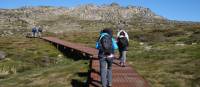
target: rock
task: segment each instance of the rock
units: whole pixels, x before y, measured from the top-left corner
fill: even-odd
[[[146,46],[144,47],[146,51],[150,51],[152,48],[152,46]]]
[[[50,63],[50,58],[49,57],[45,57],[41,59],[42,65],[44,66],[48,66]]]
[[[112,3],[111,5],[103,6],[87,5],[83,5],[75,8],[71,10],[69,10],[67,15],[74,17],[79,18],[83,20],[96,20],[111,21],[116,22],[114,21],[125,20],[131,19],[134,15],[139,15],[143,17],[153,18],[162,19],[163,19],[162,17],[157,15],[150,10],[151,9],[141,7],[137,7],[125,8],[120,6],[116,3]]]
[[[176,44],[176,46],[184,46],[186,44]]]
[[[180,42],[179,42],[174,45],[178,46],[185,46],[185,44]]]
[[[144,43],[142,42],[138,43],[141,45],[144,45]]]
[[[133,62],[128,62],[129,64],[133,64]]]
[[[58,57],[61,58],[64,56],[61,54],[59,54]]]
[[[198,43],[192,43],[192,45],[196,45]]]
[[[6,58],[6,53],[2,51],[0,51],[0,60],[2,60]]]

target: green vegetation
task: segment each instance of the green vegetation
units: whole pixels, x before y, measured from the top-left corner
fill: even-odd
[[[199,85],[200,79],[199,81],[200,76],[197,74],[200,73],[199,67],[200,69],[199,61],[200,63],[200,54],[199,56],[200,49],[199,51],[200,47],[199,45],[193,45],[177,46],[173,44],[167,43],[163,43],[152,45],[151,44],[152,48],[146,48],[150,46],[140,45],[136,42],[130,42],[132,43],[128,53],[128,63],[132,65],[142,76],[147,79],[152,87],[198,87],[200,84]]]
[[[199,66],[200,58],[200,54],[199,56],[200,51],[199,38],[193,38],[194,34],[196,37],[200,37],[198,33],[200,29],[194,29],[189,31],[184,29],[176,29],[174,30],[142,30],[144,31],[137,30],[133,30],[128,32],[130,36],[130,45],[129,50],[127,55],[128,57],[128,63],[136,69],[139,73],[141,75],[147,80],[152,87],[196,87],[200,86],[200,74],[199,76],[200,70],[199,71],[200,65]],[[63,39],[78,43],[83,43],[88,45],[89,46],[94,47],[95,42],[98,37],[98,32],[94,33],[94,32],[75,32],[71,33],[65,33],[61,39]]]
[[[153,87],[200,87],[200,69],[199,71],[200,66],[199,61],[200,63],[200,29],[199,25],[171,23],[163,20],[158,20],[157,22],[147,23],[143,23],[146,19],[138,18],[133,21],[128,22],[126,27],[128,31],[130,39],[130,46],[128,49],[128,58],[127,62],[141,74],[149,83]],[[5,59],[0,60],[0,82],[1,86],[11,87],[15,86],[20,87],[28,86],[33,87],[42,87],[46,86],[55,87],[61,87],[82,86],[86,84],[88,73],[88,66],[89,60],[73,60],[73,58],[65,56],[50,44],[47,42],[34,38],[26,38],[17,36],[9,37],[5,36],[0,38],[0,51],[4,51],[7,55]],[[82,43],[88,45],[86,46],[94,47],[97,39],[99,35],[99,31],[104,28],[113,28],[115,36],[116,34],[115,24],[107,22],[86,20],[82,20],[75,18],[63,15],[47,20],[42,20],[38,21],[38,25],[45,27],[46,26],[49,33],[45,33],[45,36],[54,36],[59,38],[65,40],[76,43]],[[12,25],[27,27],[25,22],[20,21]],[[64,32],[53,34],[54,30],[56,32],[62,31]],[[26,28],[23,32],[27,32]]]
[[[200,72],[199,68],[200,56],[199,33],[200,29],[171,29],[169,30],[132,30],[128,32],[130,37],[130,45],[128,53],[128,63],[136,69],[149,83],[153,87],[196,87],[200,86]],[[74,61],[73,58],[65,57],[51,45],[47,42],[38,39],[30,38],[31,39],[20,37],[15,38],[13,37],[1,37],[0,48],[7,53],[6,59],[0,61],[1,72],[0,77],[0,84],[3,86],[31,86],[36,87],[40,86],[61,87],[71,86],[75,84],[79,86],[85,85],[87,78],[88,65],[89,61],[87,60],[80,60]],[[66,32],[58,36],[60,39],[66,40],[71,42],[80,43],[86,44],[87,46],[94,47],[95,42],[98,37],[99,32],[86,32]],[[57,36],[57,35],[49,33],[45,35]]]
[[[200,36],[198,32],[200,31],[199,29],[191,29],[190,31],[183,29],[176,29],[172,30],[155,30],[139,31],[135,31],[129,32],[130,37],[132,40],[130,41],[130,45],[128,55],[128,63],[132,65],[145,79],[147,79],[152,87],[196,87],[200,86],[200,77],[198,73],[200,73],[200,69],[199,71],[200,65],[199,66],[200,58],[200,54],[199,56],[200,51],[199,38]]]
[[[70,87],[74,85],[82,86],[86,84],[87,80],[88,69],[89,65],[89,61],[85,60],[76,60],[78,61],[73,60],[73,58],[63,56],[63,54],[57,50],[57,49],[47,42],[44,41],[36,38],[32,38],[16,37],[15,38],[11,37],[1,37],[0,40],[0,45],[1,51],[3,51],[7,53],[7,55],[5,59],[0,61],[0,81],[1,87],[32,87],[47,87],[45,86],[52,87]]]

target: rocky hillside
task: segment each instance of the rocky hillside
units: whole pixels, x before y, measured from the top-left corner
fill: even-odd
[[[170,29],[176,27],[176,25],[180,26],[184,25],[188,26],[188,24],[191,25],[191,23],[183,23],[175,21],[170,21],[165,18],[161,16],[157,15],[148,8],[132,6],[122,7],[115,3],[113,3],[109,5],[95,6],[97,5],[84,5],[77,7],[72,8],[54,7],[45,6],[37,7],[24,7],[16,9],[0,9],[0,35],[3,36],[10,35],[18,33],[23,33],[23,34],[30,30],[34,25],[38,25],[42,26],[44,30],[47,30],[51,32],[57,33],[61,33],[66,31],[77,30],[91,30],[89,29],[97,30],[101,29],[104,27],[115,27],[118,23],[119,21],[123,21],[126,26],[127,24],[127,29],[160,29]],[[199,26],[199,23],[196,24]],[[197,23],[192,24],[193,25]]]
[[[109,5],[102,6],[90,5],[85,5],[75,8],[69,10],[69,14],[68,12],[67,15],[80,18],[80,19],[87,20],[97,20],[110,21],[114,21],[112,22],[116,21],[123,20],[128,20],[134,16],[135,15],[140,15],[147,18],[150,18],[163,19],[162,17],[155,14],[149,9],[148,8],[138,7],[131,6],[125,7],[121,7],[117,4],[113,4]]]

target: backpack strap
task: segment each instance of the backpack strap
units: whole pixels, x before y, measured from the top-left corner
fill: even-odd
[[[106,35],[109,35],[106,33],[104,33],[100,36],[99,41]]]
[[[105,35],[109,35],[106,33],[102,33],[98,39],[96,43],[96,48],[99,49],[100,45],[100,41]]]

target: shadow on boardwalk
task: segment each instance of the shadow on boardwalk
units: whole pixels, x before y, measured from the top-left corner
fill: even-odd
[[[71,48],[67,48],[61,45],[58,45],[53,43],[54,46],[61,52],[62,52],[63,55],[74,60],[74,61],[83,60],[89,60],[90,58],[90,56],[85,54],[82,52],[75,50]]]
[[[85,60],[89,60],[90,58],[90,56],[89,55],[85,55],[85,54],[79,51],[75,50],[71,48],[67,48],[61,45],[58,45],[54,43],[53,44],[62,54],[68,58],[75,60],[73,61]],[[90,74],[90,70],[87,71],[89,72],[79,72],[75,74],[78,74],[79,77],[84,77],[88,79],[85,81],[81,81],[76,79],[72,79],[71,82],[72,87],[88,87],[88,83],[90,76],[89,78]]]

